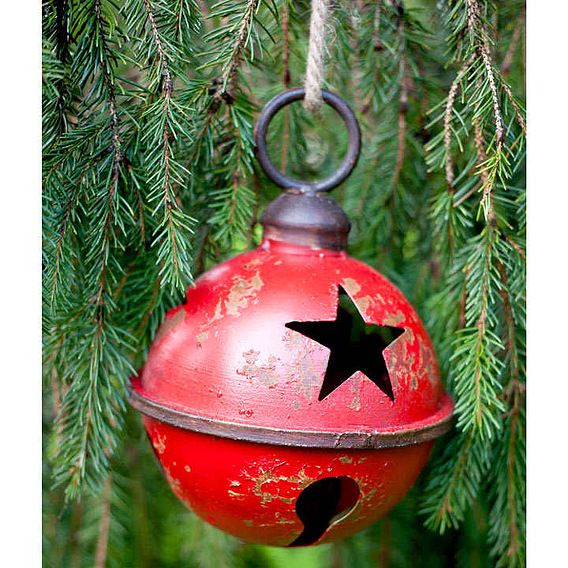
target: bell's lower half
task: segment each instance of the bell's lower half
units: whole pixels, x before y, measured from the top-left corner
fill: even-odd
[[[192,432],[162,423],[149,417],[144,417],[144,424],[156,455],[175,494],[197,515],[214,526],[247,542],[278,546],[303,546],[328,542],[344,538],[367,527],[383,516],[404,497],[421,472],[433,447],[432,441],[397,448],[352,450],[291,447],[253,443]]]

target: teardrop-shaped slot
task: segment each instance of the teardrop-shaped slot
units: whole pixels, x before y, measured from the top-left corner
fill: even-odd
[[[356,482],[348,476],[323,478],[310,484],[301,492],[296,502],[296,512],[304,526],[303,532],[288,546],[293,547],[310,545],[319,541],[327,531],[331,525],[344,519],[353,511],[360,497],[360,491]]]

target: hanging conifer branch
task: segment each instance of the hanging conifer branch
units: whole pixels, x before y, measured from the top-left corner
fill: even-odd
[[[249,246],[258,236],[251,226],[263,204],[275,194],[255,172],[252,132],[257,106],[304,73],[310,4],[285,0],[126,0],[117,5],[111,0],[46,0],[44,7],[42,110],[44,125],[44,296],[46,427],[51,430],[46,467],[57,486],[44,497],[46,526],[45,558],[48,565],[175,566],[197,561],[207,565],[269,565],[274,559],[261,547],[245,547],[172,507],[166,492],[143,490],[162,481],[136,421],[125,410],[125,383],[143,364],[148,346],[167,309],[177,304],[192,275]],[[348,182],[334,193],[354,222],[350,253],[381,269],[414,303],[434,341],[443,379],[457,402],[458,428],[439,446],[422,485],[376,527],[334,547],[333,559],[364,568],[379,556],[393,564],[413,562],[418,541],[423,565],[438,566],[441,558],[503,568],[523,568],[525,550],[525,249],[526,205],[524,183],[526,120],[523,106],[524,66],[520,52],[525,25],[522,1],[448,0],[418,11],[414,2],[358,2],[334,3],[334,34],[330,36],[327,80],[331,89],[347,99],[360,118],[363,136],[362,157]],[[305,124],[293,105],[286,120],[273,122],[269,152],[294,176],[326,176],[334,165],[327,158],[314,169],[313,149],[328,157],[346,146],[345,132],[340,128],[325,133],[316,123]],[[332,557],[322,548],[318,568],[330,565]],[[84,502],[61,511],[65,499],[80,497]],[[442,539],[436,533],[451,530],[456,533]],[[431,108],[428,125],[424,120],[425,108]],[[112,488],[107,486],[112,461]]]

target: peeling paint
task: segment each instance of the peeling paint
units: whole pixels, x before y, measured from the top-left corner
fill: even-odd
[[[348,405],[352,409],[356,411],[361,410],[361,389],[362,373],[357,371],[351,378],[348,382],[351,393],[353,395]]]
[[[179,479],[173,477],[171,471],[168,467],[164,466],[164,470],[166,474],[166,477],[171,487],[173,492],[177,495],[181,497],[183,494],[182,487],[183,487]]]
[[[241,501],[245,499],[246,497],[246,495],[234,491],[230,489],[227,492],[230,498]]]
[[[245,309],[263,286],[263,282],[258,271],[251,278],[245,279],[239,276],[233,277],[233,282],[226,300],[225,301],[225,307],[227,315],[239,316],[244,308]]]
[[[385,325],[395,326],[399,326],[407,321],[407,318],[401,310],[397,310],[396,312],[390,312],[384,320]]]
[[[292,355],[291,363],[287,366],[286,381],[294,386],[298,392],[302,393],[305,399],[312,400],[315,390],[319,390],[325,369],[319,369],[314,368],[314,361],[313,352],[321,348],[317,343],[302,335],[291,330],[287,329],[284,335],[283,340]]]
[[[424,370],[427,377],[432,386],[436,386],[439,382],[439,376],[436,365],[435,356],[431,348],[429,347],[421,341],[419,343],[419,350],[421,362],[421,366]]]
[[[243,264],[242,267],[245,270],[250,270],[259,265],[263,263],[263,258],[261,257],[257,257]]]
[[[259,363],[258,360],[261,352],[251,349],[243,353],[246,364],[235,371],[239,375],[244,376],[252,382],[257,380],[268,386],[277,384],[280,380],[280,376],[277,372],[276,365],[279,359],[273,355],[269,355],[267,363]]]
[[[275,499],[287,504],[293,504],[295,497],[285,497],[279,494],[279,492],[273,493],[266,490],[265,484],[284,482],[290,484],[297,485],[291,489],[300,491],[316,479],[305,474],[305,468],[303,468],[295,475],[285,476],[287,475],[275,475],[274,470],[283,465],[284,462],[265,470],[260,467],[258,476],[253,476],[246,472],[243,473],[247,478],[254,482],[252,493],[261,498],[260,505],[264,507]]]
[[[167,437],[165,434],[162,436],[158,433],[157,432],[155,438],[152,439],[152,443],[154,447],[156,450],[160,455],[164,453],[166,449],[166,444],[165,444]]]
[[[358,307],[359,311],[364,315],[368,317],[370,316],[369,311],[370,307],[374,306],[374,301],[372,297],[368,295],[355,299],[354,301]]]
[[[352,278],[344,278],[342,282],[342,285],[345,290],[352,296],[357,295],[361,288],[360,284],[355,280]]]
[[[202,344],[208,339],[209,333],[208,331],[202,331],[202,332],[196,335],[195,338],[198,347],[202,347]]]

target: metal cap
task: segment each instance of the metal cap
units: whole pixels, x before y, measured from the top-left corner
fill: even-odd
[[[257,158],[267,177],[287,191],[268,206],[261,219],[265,238],[318,248],[338,250],[346,248],[348,235],[351,225],[345,213],[337,203],[326,193],[338,185],[349,176],[356,164],[360,153],[361,136],[357,119],[348,104],[338,96],[327,91],[322,91],[322,97],[325,103],[335,109],[344,122],[348,132],[349,141],[347,154],[337,170],[327,178],[318,182],[309,182],[291,178],[280,173],[269,157],[266,142],[266,137],[270,121],[280,109],[294,101],[304,99],[305,91],[301,88],[286,90],[269,101],[259,116],[254,132]]]
[[[346,214],[333,198],[324,193],[301,193],[289,191],[281,195],[275,200],[269,204],[261,218],[264,231],[264,238],[274,240],[283,241],[315,248],[322,248],[336,250],[342,250],[346,248],[351,224]]]

